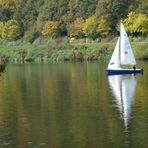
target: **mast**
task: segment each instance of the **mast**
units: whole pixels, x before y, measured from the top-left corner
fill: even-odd
[[[120,22],[120,29],[119,42],[119,63],[121,67],[121,27],[122,19]]]

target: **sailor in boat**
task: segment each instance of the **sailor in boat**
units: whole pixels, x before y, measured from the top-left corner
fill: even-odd
[[[133,69],[136,70],[136,66],[134,64]],[[143,68],[141,70],[143,73]]]
[[[134,64],[133,69],[136,70],[136,66]]]

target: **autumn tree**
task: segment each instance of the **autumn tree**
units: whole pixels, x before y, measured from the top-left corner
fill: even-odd
[[[19,0],[0,0],[0,6],[9,8],[13,11],[15,11],[17,8],[19,4]]]
[[[4,30],[3,31],[2,38],[12,41],[12,40],[16,40],[20,38],[21,33],[21,29],[19,23],[15,20],[9,20],[9,21],[5,23]]]
[[[92,39],[96,39],[98,36],[99,35],[97,31],[98,23],[98,22],[95,16],[91,16],[87,19],[86,20],[86,21],[84,25],[84,29],[83,27],[84,32],[87,37]]]
[[[108,34],[109,36],[109,34],[111,31],[111,29],[106,19],[102,17],[100,17],[97,29],[97,31],[100,35],[102,37],[106,37]]]
[[[147,16],[144,14],[132,12],[130,12],[127,17],[124,21],[125,24],[128,31],[133,35],[148,35],[148,16]]]
[[[148,16],[147,16],[144,14],[138,14],[135,25],[134,24],[135,32],[137,32],[143,35],[143,36],[148,35]]]
[[[2,38],[4,28],[5,24],[2,22],[0,22],[0,38]]]
[[[21,37],[27,32],[27,34],[36,34],[36,33],[40,34],[43,27],[44,23],[48,21],[59,22],[58,33],[59,36],[65,36],[73,32],[76,34],[73,36],[83,36],[83,33],[77,29],[81,26],[75,24],[76,21],[79,25],[80,18],[86,20],[83,30],[84,34],[88,37],[94,39],[98,37],[98,35],[104,37],[111,33],[116,35],[117,33],[116,25],[120,22],[121,18],[123,21],[129,12],[133,11],[139,14],[143,14],[147,15],[148,13],[147,8],[148,10],[148,0],[0,0],[0,22],[6,22],[14,18],[20,24],[21,30]],[[140,23],[144,21],[146,17],[140,16],[142,17],[138,17],[139,22],[139,26],[138,28],[142,27]],[[133,34],[145,34],[146,30],[142,31],[133,31]],[[97,16],[90,26],[88,22],[91,22],[91,16]],[[83,27],[83,22],[82,25]]]
[[[80,18],[77,18],[74,22],[70,24],[68,30],[70,38],[71,37],[79,38],[80,36],[80,38],[84,36],[84,34],[83,27],[85,23],[84,19]]]
[[[46,37],[49,36],[53,37],[53,38],[58,36],[59,34],[59,22],[55,21],[49,21],[47,22],[46,22],[44,26],[42,31],[42,35]]]

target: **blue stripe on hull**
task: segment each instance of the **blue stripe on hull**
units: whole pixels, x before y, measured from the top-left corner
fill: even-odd
[[[123,69],[122,71],[122,69],[118,70],[108,70],[110,69],[106,70],[108,74],[109,75],[122,74],[134,74],[143,73],[143,70],[142,69],[132,70],[127,70]]]

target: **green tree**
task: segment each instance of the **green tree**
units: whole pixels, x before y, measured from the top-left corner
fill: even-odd
[[[78,1],[76,0],[69,0],[68,4],[68,8],[67,15],[66,15],[64,20],[69,23],[71,22],[75,22],[73,21],[76,20],[77,4]]]
[[[108,22],[108,23],[112,30],[112,32],[116,32],[116,25],[121,19],[127,15],[128,7],[128,1],[126,0],[100,0],[98,3],[96,10],[96,14],[98,18],[99,17],[103,16]]]
[[[36,5],[34,4],[37,3],[33,0],[27,0],[27,2],[25,6],[24,13],[25,11],[25,20],[26,22],[35,21],[37,19],[38,13],[36,9]]]
[[[78,0],[77,2],[76,11],[76,15],[79,17],[81,17],[85,19],[94,14],[95,12],[96,6],[99,0]]]
[[[148,14],[148,1],[146,0],[137,0],[138,4],[138,8],[137,8],[136,12],[141,13]]]
[[[12,18],[13,14],[13,13],[9,8],[5,7],[0,7],[0,21],[5,22]]]
[[[41,20],[46,21],[50,20],[53,21],[57,21],[61,20],[61,18],[67,15],[68,7],[68,0],[46,0],[45,3],[41,9],[40,13],[41,11],[40,16]]]
[[[14,19],[15,19],[20,23],[22,30],[21,28],[22,33],[21,34],[23,35],[25,31],[32,30],[30,31],[34,30],[34,28],[38,27],[39,22],[38,15],[40,10],[39,5],[41,6],[44,4],[40,2],[42,1],[40,0],[35,0],[37,1],[31,0],[20,0],[19,6],[18,6],[17,10],[14,15]]]
[[[21,29],[19,23],[15,20],[9,20],[9,21],[5,23],[5,25],[2,36],[4,39],[10,40],[10,41],[19,39],[21,34]]]
[[[68,0],[47,0],[49,1],[45,1],[45,2],[41,9],[40,8],[39,19],[42,21],[58,21],[60,25],[59,28],[59,33],[62,37],[63,36],[67,35],[67,25],[69,21],[68,16],[68,12],[67,14],[68,8]]]
[[[20,25],[21,29],[21,35],[23,35],[27,28],[27,23],[28,23],[25,19],[25,8],[27,1],[28,0],[20,0],[19,6],[18,7],[15,13],[14,14],[14,19],[18,21]]]
[[[41,20],[46,21],[51,20],[55,20],[55,19],[56,15],[55,17],[57,10],[57,0],[53,1],[55,0],[47,0],[49,1],[46,0],[45,3],[41,9],[39,16]]]

